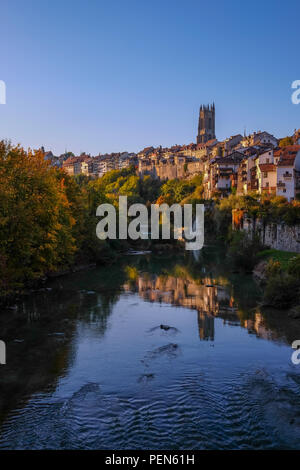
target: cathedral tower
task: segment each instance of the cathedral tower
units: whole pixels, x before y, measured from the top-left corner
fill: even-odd
[[[200,106],[199,117],[198,127],[197,144],[207,142],[208,140],[215,139],[215,107],[214,103],[208,106],[202,105]]]

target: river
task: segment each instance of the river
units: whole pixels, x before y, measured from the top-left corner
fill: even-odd
[[[224,252],[216,247],[205,247],[196,261],[191,254],[125,256],[116,266],[101,267],[60,277],[22,299],[13,310],[2,310],[0,320],[0,337],[7,345],[7,365],[0,365],[0,448],[5,449],[282,449],[300,449],[300,366],[291,362],[291,343],[300,337],[300,320],[290,320],[285,312],[259,309],[260,292],[251,275],[236,272],[226,262]]]

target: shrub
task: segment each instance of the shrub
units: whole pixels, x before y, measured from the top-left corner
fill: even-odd
[[[299,281],[294,276],[288,275],[277,275],[269,278],[265,289],[264,298],[265,302],[277,308],[284,308],[289,307],[294,304],[298,302],[299,298]]]
[[[274,277],[282,273],[282,267],[280,262],[272,259],[271,258],[268,262],[266,269],[266,273],[268,277]]]
[[[288,264],[288,273],[292,275],[293,275],[299,279],[300,279],[300,255],[298,255],[290,259],[290,260]]]
[[[238,231],[236,232],[232,232],[230,243],[229,253],[229,257],[231,258],[235,265],[240,267],[248,271],[252,271],[257,261],[257,253],[261,250],[261,245],[259,239],[255,237],[251,239],[242,231]]]

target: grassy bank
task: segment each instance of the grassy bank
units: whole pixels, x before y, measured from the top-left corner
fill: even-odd
[[[282,269],[287,270],[289,265],[290,260],[296,256],[297,256],[297,253],[284,251],[273,249],[268,249],[258,252],[257,256],[257,260],[260,261],[264,260],[265,261],[273,260],[275,262],[279,262],[282,268]]]
[[[257,269],[259,269],[261,274],[261,282],[264,287],[264,301],[266,305],[270,305],[279,308],[284,308],[297,307],[300,303],[300,255],[296,253],[286,252],[272,249],[259,252],[257,258],[259,262]]]

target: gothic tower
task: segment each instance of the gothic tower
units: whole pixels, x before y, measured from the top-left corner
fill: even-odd
[[[198,127],[197,144],[207,142],[208,140],[215,139],[215,107],[214,103],[208,106],[202,105],[200,106],[199,117]]]

